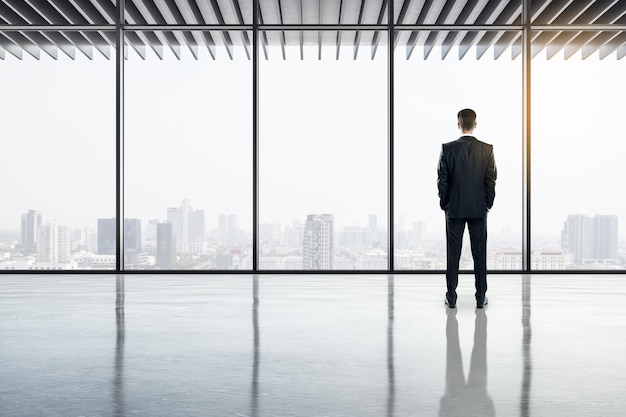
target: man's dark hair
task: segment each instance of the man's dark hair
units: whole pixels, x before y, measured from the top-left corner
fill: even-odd
[[[461,127],[464,130],[470,130],[475,127],[476,119],[476,113],[471,109],[464,109],[459,111],[457,117]]]

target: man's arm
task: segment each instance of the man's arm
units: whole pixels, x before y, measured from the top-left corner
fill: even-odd
[[[438,178],[437,182],[438,188],[438,193],[440,201],[440,206],[442,210],[446,210],[449,202],[448,189],[449,184],[448,179],[448,170],[447,163],[444,156],[443,144],[439,160],[438,169],[437,168]]]
[[[489,211],[492,207],[494,202],[495,196],[495,185],[497,177],[497,169],[496,167],[493,149],[493,145],[489,145],[487,156],[487,168],[485,174],[485,181],[484,179],[485,188],[486,206]]]

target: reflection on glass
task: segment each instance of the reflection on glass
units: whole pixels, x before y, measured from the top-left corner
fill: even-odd
[[[416,46],[409,59],[405,58],[409,49],[397,47],[395,55],[395,104],[394,200],[395,215],[394,236],[395,242],[394,265],[395,269],[424,269],[445,270],[446,264],[445,219],[438,202],[436,170],[442,144],[458,139],[461,135],[457,127],[457,112],[464,108],[473,108],[477,114],[477,127],[474,133],[478,139],[493,145],[498,172],[495,203],[488,216],[488,269],[521,269],[522,229],[522,165],[521,150],[522,130],[521,59],[511,59],[508,54],[503,54],[499,45],[483,49],[478,45],[466,51],[460,46],[448,55],[448,47],[434,45],[427,54],[426,47]],[[468,236],[466,232],[463,247],[460,270],[474,269]],[[400,33],[400,42],[409,37],[409,33]],[[464,56],[460,60],[455,52]]]
[[[246,55],[243,44],[224,44],[216,46],[205,42],[208,35],[214,40],[224,39],[224,32],[192,32],[197,49],[179,32],[169,32],[189,48],[177,49],[176,45],[168,42],[171,52],[164,50],[162,60],[156,54],[146,53],[145,59],[131,51],[125,66],[125,95],[124,186],[125,266],[130,269],[252,269],[252,137],[251,62]],[[150,36],[166,36],[159,32],[129,33],[128,39],[133,47],[139,49],[132,35],[141,41]],[[232,32],[228,40],[240,39],[238,32]]]
[[[554,269],[626,269],[626,200],[622,191],[626,168],[622,156],[626,150],[626,144],[618,132],[623,131],[623,116],[626,111],[626,86],[622,80],[626,67],[626,60],[603,59],[597,53],[584,59],[585,49],[565,60],[563,54],[567,54],[570,48],[566,49],[548,61],[542,53],[532,61],[532,204],[532,268],[537,270]]]
[[[124,358],[125,334],[125,326],[124,305],[125,299],[124,276],[119,274],[116,278],[116,343],[114,363],[113,394],[114,416],[121,417],[125,415],[123,384]]]
[[[523,334],[523,343],[522,347],[523,355],[523,373],[521,397],[520,408],[520,413],[521,417],[529,417],[530,413],[530,392],[532,372],[531,343],[532,335],[532,331],[530,318],[531,314],[531,276],[526,274],[522,278],[522,302],[523,310],[522,314]]]
[[[387,360],[388,382],[387,412],[387,416],[390,417],[394,416],[396,395],[395,382],[394,346],[394,303],[395,291],[394,276],[389,274],[388,279],[388,318],[387,341]]]
[[[107,219],[115,226],[116,202],[115,63],[105,58],[110,50],[108,45],[96,54],[91,46],[85,46],[86,38],[101,39],[111,33],[55,32],[31,32],[33,40],[52,39],[58,47],[49,42],[41,48],[26,48],[26,54],[16,45],[11,46],[0,65],[2,92],[0,100],[2,151],[3,158],[0,167],[4,196],[0,218],[0,270],[98,270],[115,268],[116,258],[104,242],[107,232],[99,227],[99,219]],[[2,39],[22,40],[17,32],[8,33]],[[75,47],[68,39],[82,40]]]
[[[385,40],[381,39],[373,60],[371,45],[376,35],[372,32],[342,32],[330,31],[295,33],[265,32],[272,46],[268,47],[268,59],[260,62],[259,216],[260,220],[259,269],[320,270],[387,269],[387,86]]]
[[[259,388],[259,378],[260,356],[260,336],[258,312],[259,300],[259,278],[256,274],[253,278],[253,358],[251,396],[251,416],[254,417],[258,416]]]

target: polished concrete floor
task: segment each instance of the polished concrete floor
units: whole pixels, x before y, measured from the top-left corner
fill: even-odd
[[[489,277],[489,307],[483,311],[474,309],[472,276],[462,275],[456,312],[443,307],[444,276],[315,276],[58,276],[4,275],[0,277],[0,416],[169,416],[481,416],[626,416],[626,276],[533,276],[493,275]]]

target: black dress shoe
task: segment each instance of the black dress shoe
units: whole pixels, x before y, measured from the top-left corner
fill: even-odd
[[[456,307],[455,303],[450,302],[447,298],[447,296],[444,301],[446,306],[451,309],[457,308]]]
[[[483,300],[478,300],[477,303],[477,308],[480,309],[484,308],[488,304],[488,300],[486,296]]]

